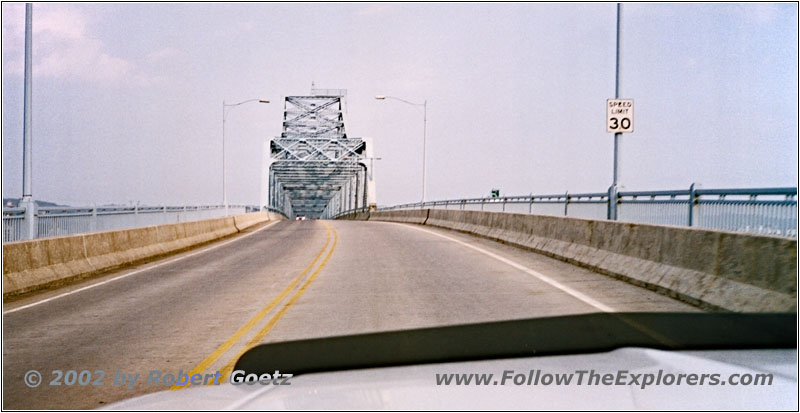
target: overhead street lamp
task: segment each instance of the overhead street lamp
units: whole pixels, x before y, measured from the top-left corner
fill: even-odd
[[[372,179],[373,170],[374,166],[374,161],[377,160],[382,160],[382,158],[380,157],[368,157],[363,159],[367,159],[370,161],[369,172],[369,179]]]
[[[424,203],[426,198],[426,142],[427,108],[427,99],[422,103],[418,103],[410,102],[406,100],[399,98],[391,96],[377,95],[374,99],[380,100],[391,99],[395,100],[414,106],[422,106],[424,111],[423,126],[423,148],[422,171],[422,195],[421,202]]]
[[[222,112],[222,181],[223,203],[225,210],[225,216],[228,216],[228,204],[226,188],[226,179],[225,156],[225,126],[227,115],[229,108],[242,105],[250,102],[269,103],[271,101],[264,99],[250,99],[234,104],[226,104],[224,100],[222,106],[223,111]]]

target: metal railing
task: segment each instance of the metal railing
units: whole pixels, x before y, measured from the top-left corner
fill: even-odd
[[[9,208],[3,210],[3,242],[13,241],[23,239],[23,229],[25,208]]]
[[[685,226],[797,238],[797,188],[698,189],[692,185],[688,190],[616,192],[617,220],[622,221],[664,225]],[[505,197],[457,199],[406,204],[387,207],[378,207],[378,211],[431,208],[436,209],[471,210],[549,215],[594,219],[608,219],[611,214],[609,200],[609,193],[593,193],[509,196]],[[347,211],[337,216],[367,210],[363,208],[357,210]]]
[[[132,228],[202,220],[227,216],[225,206],[219,205],[187,206],[138,206],[59,207],[37,207],[35,211],[35,233],[32,237],[25,233],[25,207],[3,208],[3,242],[19,241],[25,239],[61,236],[90,232]],[[228,207],[227,215],[232,215],[260,211],[257,206],[233,205]]]

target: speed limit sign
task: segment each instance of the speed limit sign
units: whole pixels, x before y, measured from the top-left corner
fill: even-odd
[[[633,132],[633,109],[634,111],[633,99],[607,99],[607,132],[616,133],[629,133]]]

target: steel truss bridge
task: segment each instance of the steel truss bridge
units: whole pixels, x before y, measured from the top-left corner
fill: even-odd
[[[289,217],[328,218],[353,208],[368,208],[375,205],[375,187],[371,168],[372,148],[371,141],[367,138],[350,137],[346,134],[342,106],[347,90],[329,89],[313,89],[310,96],[286,96],[284,103],[284,116],[281,136],[270,139],[265,147],[264,172],[268,179],[266,194],[262,194],[262,204],[281,210]]]

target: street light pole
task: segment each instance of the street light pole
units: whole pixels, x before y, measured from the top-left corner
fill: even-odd
[[[423,192],[421,202],[424,203],[426,199],[426,187],[427,189],[426,180],[426,140],[427,118],[427,100],[425,100],[423,104],[424,114],[423,137],[423,168],[422,173],[423,185],[422,183],[423,188]]]
[[[392,99],[414,106],[422,106],[424,111],[423,126],[423,147],[422,180],[422,194],[421,203],[424,203],[426,198],[426,141],[427,119],[427,99],[422,103],[418,103],[410,102],[406,100],[391,96],[378,95],[374,98],[378,100]]]
[[[225,211],[225,216],[228,216],[228,204],[226,186],[225,150],[226,137],[225,135],[226,127],[225,127],[227,115],[229,111],[229,108],[241,105],[249,102],[270,103],[270,101],[265,99],[251,99],[233,104],[226,104],[224,99],[222,105],[222,187],[223,203]]]
[[[25,40],[24,63],[24,86],[23,141],[23,183],[22,198],[18,206],[25,207],[25,213],[23,235],[23,239],[34,239],[37,235],[37,221],[36,204],[33,199],[32,188],[32,63],[32,4],[27,2],[25,17]]]

